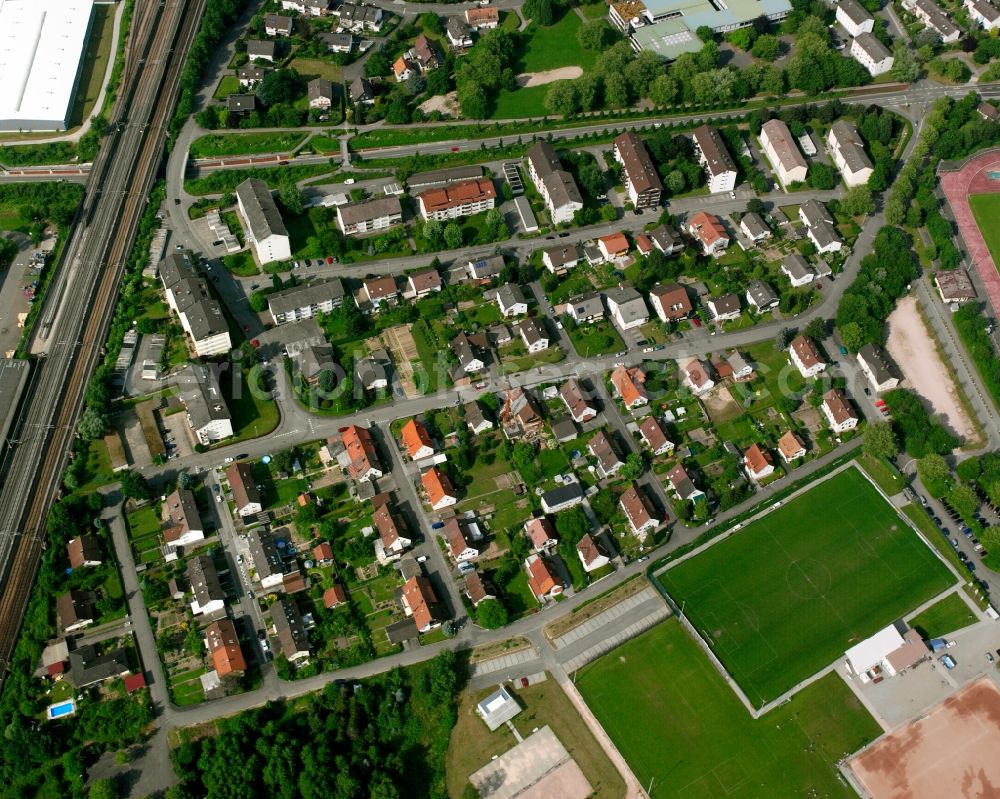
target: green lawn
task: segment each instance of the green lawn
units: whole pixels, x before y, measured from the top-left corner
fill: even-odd
[[[929,607],[916,616],[908,620],[909,626],[916,629],[926,638],[933,638],[945,636],[976,622],[976,617],[965,601],[956,593],[952,593]]]
[[[230,254],[223,257],[223,263],[230,272],[238,276],[253,276],[260,273],[252,254],[248,249],[241,252]]]
[[[586,70],[593,67],[598,54],[596,50],[586,50],[578,44],[577,34],[583,22],[575,12],[569,10],[552,26],[542,26],[532,22],[524,32],[525,46],[518,67],[518,72],[535,72],[549,70],[567,66],[579,66]]]
[[[242,88],[236,75],[224,75],[221,79],[213,95],[214,99],[226,99],[230,94],[239,94]]]
[[[683,797],[687,799],[762,799],[766,797],[854,797],[853,791],[840,780],[835,762],[878,736],[882,731],[838,676],[831,674],[802,690],[792,700],[755,721],[696,644],[675,619],[670,619],[585,667],[576,678],[577,687],[644,787],[652,786],[652,798]]]
[[[626,349],[623,341],[611,322],[603,320],[593,324],[581,324],[572,329],[566,328],[571,341],[578,354],[586,358],[609,354]]]
[[[201,158],[236,155],[284,152],[292,150],[304,139],[306,134],[296,132],[284,133],[239,133],[213,134],[200,137],[191,143],[190,154],[191,158]]]
[[[971,209],[975,217],[980,230],[993,258],[994,264],[1000,268],[1000,226],[995,222],[1000,216],[1000,194],[987,194],[985,195],[973,195],[968,198]]]
[[[496,108],[493,114],[493,119],[512,119],[544,116],[548,113],[544,103],[545,97],[551,84],[533,86],[531,87],[519,88],[513,91],[502,90],[497,97]]]
[[[148,505],[129,514],[127,518],[130,537],[135,541],[142,538],[159,534],[161,527],[160,521],[153,506]]]
[[[251,390],[246,372],[244,372],[241,389],[238,397],[232,396],[231,381],[223,381],[223,389],[232,417],[234,432],[234,437],[225,439],[219,446],[226,446],[268,434],[277,426],[280,419],[278,407],[274,400],[261,396],[261,390]]]
[[[954,577],[856,468],[851,468],[823,482],[723,542],[663,573],[659,578],[676,603],[684,605],[688,618],[706,639],[755,706],[761,706],[837,659],[845,650],[956,583]]]

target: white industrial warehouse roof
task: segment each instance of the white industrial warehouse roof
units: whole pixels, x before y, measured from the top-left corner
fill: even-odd
[[[72,105],[79,69],[84,53],[95,0],[0,0],[0,88],[0,127],[7,130],[28,129],[45,129],[45,123],[51,123],[47,129],[63,128]]]

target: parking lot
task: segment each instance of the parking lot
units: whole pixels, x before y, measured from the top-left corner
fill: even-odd
[[[19,321],[30,309],[36,283],[40,278],[42,261],[36,257],[36,253],[50,251],[55,245],[54,239],[43,240],[38,250],[33,246],[31,240],[20,234],[14,234],[11,239],[18,245],[19,249],[14,261],[1,277],[3,283],[0,287],[0,353],[7,354],[16,349],[20,341],[23,331]]]

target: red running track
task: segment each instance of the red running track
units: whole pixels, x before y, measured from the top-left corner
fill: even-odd
[[[939,176],[942,189],[953,212],[961,235],[965,242],[972,264],[983,283],[995,312],[1000,313],[1000,274],[981,233],[968,201],[969,195],[996,193],[1000,192],[1000,150],[993,149],[975,156],[955,171],[941,172]],[[991,172],[996,173],[996,180],[989,177]],[[1000,219],[995,223],[1000,226]]]

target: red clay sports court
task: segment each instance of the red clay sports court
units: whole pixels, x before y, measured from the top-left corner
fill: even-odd
[[[994,149],[982,153],[966,161],[954,171],[941,171],[939,176],[942,189],[953,212],[961,235],[965,242],[972,263],[986,289],[995,312],[1000,313],[1000,274],[981,233],[968,201],[969,195],[999,193],[1000,189],[1000,150]]]
[[[1000,690],[989,676],[969,684],[915,721],[888,734],[848,761],[855,778],[871,799],[955,799],[959,797],[994,798],[1000,791]]]

